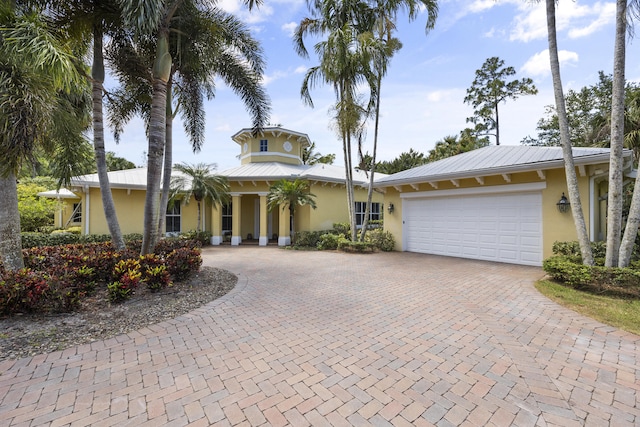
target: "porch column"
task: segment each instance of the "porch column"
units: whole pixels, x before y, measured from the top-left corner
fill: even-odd
[[[211,231],[212,235],[211,240],[211,245],[220,245],[222,242],[222,205],[214,203],[211,208]]]
[[[259,246],[266,246],[268,243],[268,224],[267,201],[267,193],[258,193],[260,200],[260,227],[259,242]]]
[[[242,242],[241,231],[241,194],[235,193],[231,193],[232,199],[232,230],[231,245],[238,245]]]
[[[291,244],[290,229],[290,219],[288,206],[283,207],[278,205],[279,219],[279,229],[278,246],[287,246]]]

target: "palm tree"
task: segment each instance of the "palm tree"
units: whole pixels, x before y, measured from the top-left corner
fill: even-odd
[[[179,195],[183,195],[186,204],[188,204],[192,195],[198,204],[197,217],[197,231],[201,232],[201,201],[208,201],[213,204],[217,204],[221,205],[228,202],[229,185],[225,177],[211,174],[216,167],[215,165],[201,163],[193,165],[184,163],[175,166],[174,169],[179,173],[171,176],[171,199],[173,200]]]
[[[272,185],[267,196],[267,204],[269,212],[281,205],[283,210],[288,207],[290,212],[292,239],[293,244],[295,229],[295,211],[297,206],[303,206],[308,205],[315,209],[317,207],[314,199],[316,196],[310,192],[309,183],[305,180],[297,179],[293,181],[282,179]]]
[[[396,26],[397,13],[401,9],[405,9],[409,20],[414,20],[422,8],[427,11],[428,17],[425,27],[426,33],[434,27],[438,9],[436,0],[394,0],[388,1],[376,0],[374,6],[374,12],[377,21],[373,30],[372,35],[376,43],[372,45],[376,47],[372,56],[377,88],[375,100],[374,123],[374,138],[369,179],[368,193],[364,219],[360,239],[364,242],[367,230],[372,201],[374,177],[375,173],[379,127],[381,91],[382,78],[386,75],[387,67],[391,58],[402,46],[398,39],[392,36]]]
[[[294,37],[295,49],[300,56],[308,58],[308,52],[304,44],[304,36],[327,36],[326,40],[318,42],[314,48],[320,59],[320,65],[310,68],[304,78],[301,90],[301,96],[306,103],[313,107],[310,91],[319,82],[327,83],[332,85],[336,96],[335,113],[334,119],[338,133],[343,143],[343,153],[345,165],[345,179],[348,209],[352,233],[351,239],[356,240],[356,221],[354,209],[353,170],[351,150],[352,140],[361,138],[368,109],[373,105],[373,101],[376,97],[376,77],[370,67],[371,59],[369,50],[363,48],[361,35],[367,33],[372,27],[375,17],[371,8],[362,0],[315,0],[309,4],[313,18],[304,18],[296,30]],[[371,94],[367,107],[363,103],[357,88],[363,84],[368,84]]]
[[[162,193],[160,203],[160,212],[166,211],[169,193],[172,164],[172,135],[173,121],[177,115],[181,115],[194,152],[199,152],[204,142],[204,126],[205,116],[203,102],[205,96],[211,100],[215,94],[215,77],[219,77],[241,97],[253,118],[254,128],[262,127],[267,120],[269,112],[269,100],[260,82],[264,67],[263,53],[257,41],[252,37],[248,28],[233,16],[215,8],[211,10],[190,10],[180,13],[180,19],[172,23],[172,31],[169,36],[171,54],[174,59],[167,87],[166,125]],[[110,104],[110,120],[118,137],[127,121],[135,114],[142,115],[148,122],[150,101],[152,96],[150,63],[154,53],[148,43],[139,46],[129,38],[121,36],[106,53],[122,84],[122,88],[117,91]],[[160,214],[158,225],[159,234],[164,232],[165,216]]]
[[[172,23],[180,21],[182,17],[187,16],[189,11],[196,11],[201,3],[194,0],[171,0],[150,2],[146,1],[141,4],[141,0],[120,0],[125,20],[133,30],[134,38],[141,40],[151,40],[155,51],[152,69],[152,90],[151,105],[149,113],[147,168],[147,189],[145,203],[143,242],[141,252],[145,254],[153,251],[159,236],[158,229],[159,217],[162,167],[166,138],[166,128],[167,86],[170,80],[173,61],[170,48],[170,33],[172,29]],[[256,0],[245,0],[245,4],[251,9],[260,2]]]
[[[24,266],[21,250],[20,223],[18,208],[16,177],[23,160],[31,159],[36,147],[40,146],[47,150],[54,149],[48,136],[57,134],[56,126],[67,124],[56,121],[60,116],[60,109],[68,107],[64,102],[74,93],[84,89],[74,61],[73,46],[58,36],[43,16],[13,3],[2,2],[0,6],[0,149],[4,157],[0,165],[0,249],[0,256],[3,268],[16,271]]]
[[[50,2],[59,25],[81,37],[89,34],[93,42],[93,56],[90,81],[92,86],[93,114],[93,140],[95,157],[102,201],[105,217],[114,247],[118,249],[124,249],[125,244],[118,220],[109,182],[104,136],[103,103],[105,71],[104,63],[103,40],[105,33],[111,33],[121,26],[121,12],[117,2],[113,0],[79,0],[71,2],[67,0]]]
[[[618,266],[621,236],[622,222],[623,190],[623,164],[625,89],[625,50],[627,23],[627,0],[616,0],[616,31],[614,53],[613,89],[612,98],[611,117],[610,160],[607,210],[607,243],[605,259],[605,266],[610,267]]]
[[[555,0],[546,0],[546,10],[550,61],[556,106],[559,122],[561,142],[567,182],[567,187],[571,203],[571,207],[583,261],[587,265],[593,265],[593,257],[590,243],[582,208],[574,162],[571,143],[567,116],[562,86],[558,53],[555,17]]]
[[[316,145],[314,141],[308,146],[303,149],[302,158],[302,163],[306,165],[325,164],[332,164],[335,160],[335,154],[331,154],[323,155],[320,152],[316,151]]]

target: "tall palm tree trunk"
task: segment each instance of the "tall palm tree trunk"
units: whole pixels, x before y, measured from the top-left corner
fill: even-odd
[[[618,0],[616,12],[616,34],[614,56],[614,92],[612,102],[612,143],[613,141],[614,126],[613,124],[616,119],[616,137],[621,133],[624,134],[624,97],[625,63],[626,45],[625,47],[627,22],[626,16],[627,0]],[[622,240],[619,248],[618,263],[618,267],[625,267],[629,265],[640,224],[640,173],[636,178],[631,204]],[[619,85],[623,86],[621,99],[616,98],[620,89]],[[622,153],[619,166],[622,169]],[[614,108],[618,109],[614,114]],[[622,178],[622,170],[620,175]]]
[[[546,0],[546,6],[549,52],[555,99],[559,122],[561,143],[562,147],[568,191],[571,203],[571,207],[581,252],[584,265],[593,265],[593,259],[592,252],[582,208],[576,172],[574,163],[567,116],[560,73],[560,67],[558,54],[556,30],[555,15],[555,0]]]
[[[167,30],[161,30],[158,36],[156,58],[154,63],[153,82],[153,92],[150,116],[147,173],[147,186],[145,202],[143,239],[141,251],[142,256],[153,252],[158,241],[158,223],[160,203],[161,178],[166,131],[167,84],[171,68],[171,57],[168,48],[169,44]]]
[[[17,183],[15,174],[11,173],[5,177],[0,175],[0,200],[3,200],[0,204],[0,256],[2,265],[6,270],[13,271],[24,268],[24,263],[22,255],[22,250],[20,228],[20,217],[18,208],[17,189]]]
[[[103,35],[101,30],[97,24],[94,28],[94,41],[92,75],[93,128],[93,139],[95,156],[102,201],[105,217],[112,240],[113,246],[118,250],[123,250],[125,245],[119,224],[109,182],[106,160],[104,137],[103,104],[103,85],[105,74],[103,52]],[[87,217],[84,221],[88,221]]]
[[[351,137],[348,131],[345,131],[343,138],[343,148],[345,159],[345,182],[347,195],[348,211],[350,220],[351,236],[352,241],[356,241],[356,232],[355,205],[353,186],[352,168],[351,147]]]
[[[154,79],[153,86],[153,97],[150,118],[150,123],[147,168],[147,186],[145,202],[143,243],[142,245],[141,254],[145,255],[153,252],[158,241],[158,223],[160,203],[160,187],[166,127],[166,116],[165,111],[166,105],[166,83],[159,79]]]
[[[369,223],[369,219],[372,201],[373,191],[374,177],[376,165],[379,124],[381,92],[382,71],[379,66],[378,69],[376,98],[374,127],[374,138],[369,179],[369,185],[368,189],[364,220],[363,221],[360,240],[364,242]]]
[[[607,241],[605,261],[605,266],[614,267],[618,265],[621,238],[623,193],[623,159],[625,102],[625,41],[627,20],[626,15],[627,0],[616,0],[616,32],[614,52],[614,66],[612,95],[610,153],[607,218]]]
[[[170,78],[167,84],[166,126],[165,139],[163,175],[162,190],[159,210],[158,233],[159,236],[163,236],[165,232],[166,222],[166,214],[168,203],[170,188],[172,169],[172,128],[174,116],[172,109],[172,81]]]

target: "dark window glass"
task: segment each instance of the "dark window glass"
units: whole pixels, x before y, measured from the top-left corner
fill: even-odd
[[[179,233],[181,230],[181,221],[180,202],[175,202],[172,206],[167,208],[166,219],[166,233]]]

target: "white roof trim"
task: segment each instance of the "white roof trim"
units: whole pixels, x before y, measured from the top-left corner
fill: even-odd
[[[535,182],[537,183],[532,183],[504,185],[498,185],[492,186],[454,189],[420,192],[404,193],[400,194],[400,199],[406,199],[429,198],[451,196],[479,195],[484,194],[492,194],[520,192],[526,192],[539,191],[545,189],[547,186],[546,182]]]

